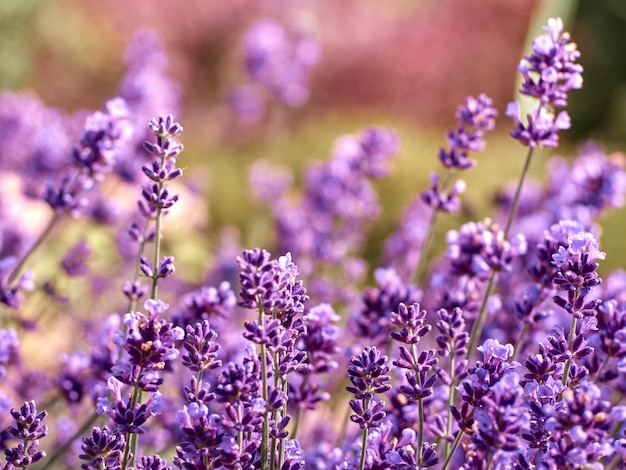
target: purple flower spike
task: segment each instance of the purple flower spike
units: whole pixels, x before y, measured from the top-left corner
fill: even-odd
[[[498,114],[496,110],[493,106],[493,100],[483,93],[476,98],[469,96],[466,99],[466,103],[457,108],[456,117],[458,121],[472,127],[478,128],[487,131],[493,130],[495,126],[495,120]]]
[[[354,394],[356,399],[369,401],[374,397],[374,393],[383,393],[391,388],[389,383],[390,377],[388,374],[389,370],[387,363],[387,356],[383,356],[379,350],[375,347],[366,347],[359,356],[352,356],[348,368],[348,377],[352,385],[345,387],[347,391]]]
[[[574,62],[581,56],[575,43],[571,42],[569,33],[563,31],[563,21],[559,18],[550,18],[545,28],[547,34],[537,37],[534,41],[532,47],[532,54],[524,58],[521,62],[518,69],[524,79],[520,93],[540,99],[542,104],[546,104],[556,107],[567,107],[567,93],[573,89],[581,89],[583,82],[582,74],[583,68]]]
[[[391,338],[405,344],[415,344],[432,329],[431,325],[425,323],[427,313],[426,310],[420,310],[420,303],[414,303],[407,307],[403,302],[398,305],[398,313],[391,313],[391,323],[399,327],[399,331],[394,331],[390,333]]]
[[[183,365],[192,371],[197,372],[216,368],[221,366],[222,362],[217,359],[217,353],[220,347],[215,341],[217,337],[217,333],[211,329],[207,320],[193,325],[187,325],[186,330],[186,335],[183,343],[183,347],[186,351],[182,358]]]
[[[422,193],[421,196],[422,201],[434,209],[444,212],[458,212],[461,208],[461,201],[457,196],[466,190],[466,183],[462,180],[457,180],[447,195],[440,189],[439,180],[439,175],[434,172],[431,175],[431,189]]]
[[[513,345],[509,344],[501,345],[497,339],[487,339],[482,346],[478,346],[477,348],[484,356],[484,363],[491,363],[494,358],[498,361],[507,361],[513,354]]]
[[[163,459],[158,455],[155,455],[151,457],[146,456],[142,456],[141,460],[137,466],[137,470],[172,470],[171,466],[167,464],[167,461]]]
[[[484,140],[484,132],[494,129],[497,112],[493,107],[491,99],[482,93],[478,98],[468,97],[465,104],[458,107],[456,115],[458,121],[456,129],[447,132],[447,138],[450,150],[440,149],[439,159],[446,168],[453,169],[469,169],[475,165],[475,161],[467,157],[470,153],[483,151],[486,144]]]
[[[46,452],[38,450],[39,440],[47,434],[47,426],[42,424],[48,413],[45,411],[37,412],[35,401],[30,401],[23,404],[19,411],[15,409],[11,409],[11,415],[16,422],[7,429],[8,434],[21,441],[16,447],[5,449],[5,453],[7,464],[11,464],[17,467],[25,467],[42,459],[46,456]]]
[[[555,108],[567,107],[567,95],[570,90],[582,88],[582,66],[574,62],[581,56],[575,43],[570,42],[569,34],[563,32],[563,23],[560,18],[549,20],[545,29],[548,34],[535,38],[532,47],[532,54],[522,59],[518,69],[524,80],[520,90],[521,94],[537,98],[539,102],[526,117],[527,124],[523,124],[519,109],[519,105],[513,101],[507,106],[506,115],[514,119],[515,127],[510,135],[527,147],[556,147],[558,143],[558,131],[570,128],[570,119],[565,110],[556,114]]]
[[[120,432],[113,432],[106,426],[102,428],[96,427],[92,429],[91,437],[84,437],[81,449],[83,453],[79,455],[80,459],[87,462],[82,464],[81,468],[87,470],[97,470],[103,468],[107,468],[114,469],[121,468],[122,458],[126,444],[124,434]]]
[[[534,107],[527,116],[528,123],[524,124],[520,118],[519,106],[516,102],[512,102],[507,105],[506,114],[514,120],[516,126],[512,132],[511,137],[519,141],[524,145],[530,147],[558,147],[558,131],[570,129],[571,123],[570,118],[566,111],[562,111],[556,115],[544,108]]]
[[[453,230],[449,231],[446,238],[448,245],[446,255],[453,269],[457,275],[468,275],[482,279],[487,279],[492,271],[505,271],[509,269],[514,258],[526,253],[526,242],[522,234],[507,241],[504,237],[504,231],[489,219],[484,221],[478,223],[470,222],[463,225],[459,231]]]

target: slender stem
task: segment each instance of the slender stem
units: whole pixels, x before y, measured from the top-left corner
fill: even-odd
[[[282,469],[284,461],[285,445],[285,438],[281,438],[279,444],[278,464],[277,468]],[[287,394],[287,381],[283,379],[282,388],[283,393]],[[286,414],[286,403],[281,410],[281,414],[280,419],[282,420]]]
[[[139,278],[140,272],[140,260],[143,255],[145,249],[146,241],[146,237],[148,233],[150,223],[150,219],[146,217],[146,222],[143,229],[142,234],[142,240],[140,244],[135,264],[135,268],[134,275],[132,282],[136,282]],[[134,311],[136,307],[137,299],[131,299],[129,306],[129,312]]]
[[[426,236],[421,248],[420,251],[418,262],[413,278],[415,283],[418,283],[421,275],[422,271],[425,267],[427,256],[426,256],[432,242],[433,237],[434,233],[434,228],[436,224],[437,220],[438,210],[433,208],[429,221],[427,228]]]
[[[96,422],[99,416],[95,411],[90,417],[68,440],[51,456],[47,459],[45,464],[41,470],[47,470],[53,467],[57,460],[59,460],[68,450],[74,441],[81,436],[85,434],[88,429]]]
[[[291,434],[291,439],[296,439],[298,429],[302,413],[302,409],[298,406],[294,419],[294,423],[293,428]],[[307,384],[311,374],[311,372],[304,377],[301,387],[302,388],[306,387]]]
[[[612,461],[607,465],[603,467],[604,469],[605,470],[615,470],[622,461],[622,457],[618,455],[615,457],[614,457]]]
[[[421,465],[422,447],[423,442],[424,426],[424,413],[423,398],[418,398],[418,412],[419,416],[418,421],[418,434],[416,446],[416,458],[418,469]],[[420,363],[419,362],[419,355],[416,344],[411,344],[411,353],[416,364]],[[414,370],[416,377],[417,383],[421,389],[422,384],[421,375],[417,370]]]
[[[362,442],[362,447],[361,451],[360,460],[359,470],[364,470],[365,466],[365,461],[367,445],[368,428],[367,427],[363,429]],[[364,400],[364,404],[363,408],[368,409],[369,404],[369,400]]]
[[[138,442],[136,433],[126,432],[126,446],[123,459],[122,470],[126,469],[128,464],[133,465],[136,457],[136,449]],[[139,387],[139,380],[143,372],[143,365],[139,371],[134,387],[131,401],[129,406],[131,410],[134,410],[136,404],[141,401],[141,391]]]
[[[420,251],[418,262],[415,273],[413,277],[415,283],[418,283],[423,269],[424,269],[429,249],[432,242],[436,226],[438,213],[440,212],[438,208],[433,208],[428,225],[425,239]],[[448,169],[441,187],[442,192],[446,190],[449,184],[453,174],[453,169]]]
[[[513,354],[510,361],[515,361],[523,346],[525,337],[528,332],[530,328],[530,324],[529,320],[537,307],[542,304],[550,290],[543,286],[540,291],[522,327],[515,345]]]
[[[151,292],[151,298],[156,299],[157,294],[158,272],[158,268],[160,260],[161,240],[162,207],[157,207],[157,214],[155,224],[154,256],[153,272]],[[164,185],[164,181],[159,181],[159,194],[163,192]],[[161,157],[161,167],[163,167],[165,157]]]
[[[519,201],[521,195],[521,191],[526,177],[535,148],[531,146],[528,150],[526,158],[524,165],[516,190],[511,206],[506,225],[504,233],[505,233],[505,238],[507,238],[512,225]]]
[[[463,432],[459,431],[451,448],[449,454],[447,454],[446,458],[443,465],[442,470],[447,470],[448,467],[451,461],[454,454],[460,443],[463,436]]]
[[[240,450],[243,449],[243,429],[239,429],[237,433],[237,440],[238,446]],[[241,414],[241,405],[239,405],[237,409],[237,422],[241,422],[242,419]]]
[[[521,350],[521,348],[523,344],[525,336],[529,329],[529,322],[525,321],[520,332],[514,348],[513,354],[510,361],[514,361]]]
[[[493,464],[494,460],[496,454],[494,453],[490,453],[486,469],[489,470],[491,469]]]
[[[419,414],[418,429],[418,437],[416,445],[416,455],[417,465],[419,469],[421,465],[422,454],[422,450],[424,429],[424,413],[423,398],[418,398],[418,410]],[[422,386],[421,381],[418,379],[420,387]]]
[[[336,447],[341,447],[345,438],[346,433],[347,431],[347,427],[351,410],[351,407],[348,405],[343,419],[341,423],[342,423],[338,436],[336,444]]]
[[[267,464],[269,437],[269,414],[266,412],[263,419],[262,428],[261,453],[261,469],[267,468]],[[264,400],[267,404],[268,396],[267,369],[266,346],[265,344],[261,344],[261,359],[262,391]],[[264,311],[260,296],[259,294],[256,300],[258,308],[259,317],[258,319],[260,327],[264,325]]]
[[[492,272],[487,288],[484,294],[483,300],[479,314],[473,326],[467,355],[468,360],[471,355],[482,330],[487,302],[493,288],[496,273]],[[534,147],[529,147],[524,165],[510,209],[504,233],[505,240],[507,238],[512,225],[519,201],[522,189],[530,164],[534,151]]]
[[[44,229],[31,247],[14,266],[7,279],[7,285],[11,285],[20,274],[24,266],[31,257],[38,249],[52,232],[55,227],[61,218],[62,213],[55,212],[50,219]]]
[[[475,348],[481,333],[486,314],[488,299],[493,288],[496,275],[496,271],[492,271],[482,302],[479,313],[473,324],[470,338],[466,355],[466,359],[469,360]]]
[[[19,275],[24,266],[28,260],[41,245],[50,234],[61,218],[63,214],[62,212],[55,212],[51,217],[48,223],[33,245],[23,256],[17,264],[13,268],[7,279],[7,284],[10,285]],[[85,171],[80,168],[72,180],[68,185],[66,191],[70,194],[74,190],[84,172]]]
[[[454,356],[454,352],[450,350],[450,363],[449,370],[450,382],[447,412],[446,434],[446,438],[444,446],[444,455],[447,455],[450,446],[450,442],[447,440],[447,436],[450,436],[452,429],[452,418],[450,408],[453,404],[455,399],[455,394],[456,390],[455,385],[455,379],[453,378],[455,366]],[[450,345],[450,349],[454,349],[452,345]]]
[[[571,320],[569,336],[568,341],[568,351],[571,351],[573,340],[575,333],[576,326],[577,320],[576,316],[572,315],[572,320]],[[571,359],[567,359],[565,363],[562,380],[562,385],[567,386],[568,377],[571,364]]]

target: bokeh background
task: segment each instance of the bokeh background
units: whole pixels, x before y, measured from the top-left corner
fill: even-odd
[[[271,246],[273,238],[268,210],[251,201],[247,167],[259,158],[291,167],[298,182],[311,159],[323,159],[330,153],[334,139],[344,133],[355,133],[369,124],[396,128],[402,143],[392,176],[378,185],[384,210],[373,229],[368,248],[373,267],[379,260],[383,239],[394,230],[404,207],[428,185],[429,172],[438,167],[437,148],[445,145],[444,131],[454,125],[454,111],[467,95],[489,94],[501,112],[498,126],[476,168],[464,176],[468,185],[463,213],[438,227],[442,233],[468,219],[478,220],[488,214],[497,191],[517,178],[526,152],[507,137],[512,123],[504,115],[505,104],[515,97],[516,65],[529,48],[530,39],[552,15],[562,17],[582,53],[585,87],[571,94],[572,129],[563,134],[559,155],[575,156],[577,144],[588,139],[601,141],[609,153],[626,147],[626,3],[621,0],[544,1],[460,0],[180,0],[122,1],[116,0],[0,0],[0,89],[36,93],[45,104],[73,113],[83,109],[100,109],[105,101],[115,95],[126,68],[124,52],[138,30],[152,29],[164,44],[169,58],[168,75],[180,84],[183,98],[182,113],[178,118],[184,126],[186,180],[201,190],[204,203],[189,208],[200,222],[194,242],[174,249],[200,273],[206,264],[198,250],[207,255],[226,230],[238,237],[242,246]],[[274,107],[256,124],[238,122],[227,102],[228,93],[245,81],[241,40],[247,28],[260,18],[270,18],[314,36],[320,42],[322,56],[311,76],[309,101],[300,108]],[[604,220],[603,249],[609,253],[604,270],[626,265],[626,254],[622,254],[623,211],[614,211]],[[531,175],[541,181],[547,157],[555,152],[543,152],[534,159]]]

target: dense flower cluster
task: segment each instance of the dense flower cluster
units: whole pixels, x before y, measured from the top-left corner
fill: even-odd
[[[583,146],[577,160],[551,159],[546,186],[520,178],[516,191],[503,190],[494,216],[447,232],[442,256],[429,252],[436,213],[458,211],[464,182],[451,183],[451,172],[475,166],[469,155],[482,150],[497,113],[486,94],[468,98],[457,111],[458,126],[446,134],[449,148],[438,155],[448,174],[431,176],[432,186],[404,214],[400,229],[385,241],[384,263],[369,272],[367,230],[381,211],[373,181],[389,175],[389,161],[399,148],[399,137],[392,131],[373,127],[338,140],[330,158],[307,168],[301,192],[292,174],[263,162],[251,166],[252,194],[271,207],[276,227],[275,253],[262,248],[242,249],[231,239],[218,244],[204,282],[195,284],[182,275],[169,250],[184,243],[164,229],[165,216],[179,208],[182,171],[177,165],[182,127],[163,107],[176,109],[179,88],[163,74],[167,63],[161,44],[152,33],[139,33],[128,51],[129,70],[120,87],[120,97],[106,103],[106,111],[90,114],[71,147],[70,117],[60,117],[32,97],[0,96],[0,134],[25,162],[13,168],[26,173],[24,194],[45,201],[52,217],[39,236],[22,232],[8,222],[0,222],[0,300],[8,311],[0,332],[0,438],[4,454],[0,468],[65,468],[139,470],[261,469],[265,470],[562,469],[626,469],[626,272],[600,275],[599,217],[609,208],[623,207],[626,179],[621,156],[605,154],[597,145]],[[513,137],[529,147],[526,168],[535,147],[557,145],[558,130],[570,127],[565,108],[569,91],[583,86],[577,51],[559,19],[553,19],[518,68],[523,78],[521,92],[540,101],[523,124],[514,111]],[[320,53],[311,38],[295,35],[295,42],[278,22],[266,21],[253,25],[244,38],[246,68],[251,80],[289,106],[300,106],[307,97],[307,75]],[[69,213],[97,224],[97,237],[83,232],[46,256],[43,281],[36,284],[30,270],[32,252],[44,246],[62,216]],[[32,370],[36,357],[25,356],[30,332],[65,328],[74,348],[55,364]],[[114,210],[98,186],[132,185],[140,197],[135,207]],[[18,113],[21,105],[37,122],[57,116],[47,141]],[[12,114],[17,137],[33,135],[26,154],[3,129]],[[94,266],[114,244],[120,252],[102,272]],[[46,171],[52,172],[47,191],[40,192]]]

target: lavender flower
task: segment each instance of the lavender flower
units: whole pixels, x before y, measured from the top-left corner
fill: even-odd
[[[391,388],[390,384],[389,368],[386,364],[388,358],[382,355],[375,347],[366,347],[359,356],[352,356],[348,368],[348,378],[352,385],[346,387],[346,391],[355,395],[355,400],[350,400],[350,405],[354,413],[349,418],[364,430],[378,427],[386,414],[383,410],[385,402],[379,401],[374,401],[374,394],[382,394]]]
[[[448,245],[446,256],[450,261],[453,271],[458,275],[469,275],[484,280],[488,279],[492,271],[510,270],[512,259],[526,253],[526,244],[524,236],[520,234],[510,241],[506,240],[504,232],[494,223],[489,218],[482,222],[476,223],[470,222],[462,226],[459,231],[449,231],[446,238]]]
[[[80,459],[87,462],[80,466],[85,470],[95,470],[103,468],[112,469],[121,469],[122,458],[126,444],[124,435],[120,432],[113,432],[106,426],[102,428],[96,427],[92,429],[91,437],[84,437],[82,446],[81,447],[83,454],[79,455]]]
[[[439,175],[436,173],[431,173],[431,190],[421,193],[421,198],[424,203],[436,210],[446,212],[458,212],[461,207],[461,201],[457,196],[465,190],[466,186],[464,180],[457,180],[449,192],[446,195],[439,186]]]
[[[485,131],[493,130],[497,111],[493,108],[491,98],[484,94],[480,94],[477,98],[467,97],[466,104],[458,107],[456,115],[458,122],[456,130],[448,131],[447,137],[450,150],[441,149],[439,153],[439,159],[446,168],[467,169],[475,166],[475,161],[468,158],[469,153],[482,151],[486,145],[483,137]]]
[[[31,464],[37,462],[46,457],[45,451],[39,450],[39,440],[47,435],[47,426],[42,424],[43,419],[49,414],[45,411],[37,412],[35,400],[23,404],[20,410],[12,409],[11,414],[15,422],[6,431],[14,438],[20,440],[16,447],[5,449],[5,453],[7,464],[11,464],[16,467],[26,467]]]
[[[593,315],[595,309],[592,304],[585,305],[586,296],[590,290],[602,282],[597,273],[598,264],[596,261],[605,258],[605,253],[599,250],[595,237],[589,233],[582,232],[568,236],[568,247],[560,246],[558,252],[553,255],[553,263],[558,269],[553,281],[556,287],[567,292],[567,300],[557,296],[554,297],[555,303],[579,318],[585,315]]]
[[[307,298],[302,286],[302,281],[295,280],[298,273],[296,265],[292,262],[290,252],[277,260],[271,259],[268,251],[257,249],[244,251],[242,257],[238,258],[240,270],[241,295],[242,300],[240,304],[247,308],[261,308],[268,314],[274,311],[280,312],[285,320],[292,318],[295,313],[301,313],[304,309],[303,305]]]
[[[88,202],[80,197],[80,191],[91,189],[96,181],[102,180],[105,174],[110,173],[132,131],[127,119],[128,112],[125,101],[119,97],[106,103],[106,112],[95,112],[87,118],[79,146],[74,147],[72,153],[73,164],[78,168],[78,174],[73,176],[67,175],[58,186],[48,184],[44,199],[53,210],[58,213],[64,212],[75,216],[80,215],[80,211]]]
[[[540,104],[532,109],[527,116],[528,123],[524,125],[519,116],[519,107],[517,103],[508,103],[506,114],[514,120],[516,126],[511,135],[515,139],[532,148],[541,146],[554,147],[558,146],[558,131],[570,128],[570,119],[565,110],[556,115],[552,112],[552,108],[561,108],[567,106],[567,95],[570,90],[582,88],[582,67],[575,62],[580,56],[575,43],[571,42],[569,33],[563,32],[563,21],[558,19],[549,19],[545,29],[547,34],[537,37],[532,44],[533,53],[521,60],[518,70],[522,75],[524,80],[519,92],[538,99]]]
[[[187,325],[185,338],[183,343],[183,347],[186,352],[182,357],[183,365],[192,371],[198,372],[213,369],[221,366],[221,361],[216,358],[220,346],[215,342],[217,334],[214,330],[210,329],[209,322],[205,320],[201,323],[197,323],[194,325]]]
[[[563,31],[563,21],[559,18],[550,18],[545,28],[547,34],[537,37],[533,42],[532,48],[533,53],[522,60],[518,69],[524,78],[524,82],[520,90],[522,94],[540,99],[543,104],[548,104],[555,107],[565,107],[567,103],[567,94],[570,90],[582,88],[582,66],[574,62],[581,56],[575,43],[571,42],[569,33]]]
[[[140,367],[141,372],[151,370],[155,371],[163,370],[168,362],[178,357],[179,351],[176,346],[176,342],[181,341],[184,336],[184,331],[179,327],[174,326],[165,320],[159,318],[169,306],[161,301],[156,301],[149,299],[144,304],[144,308],[149,312],[148,316],[138,312],[132,312],[125,315],[123,322],[127,329],[127,333],[118,332],[115,338],[116,344],[124,349],[128,354],[128,364]],[[118,378],[123,381],[122,369],[118,369]]]

